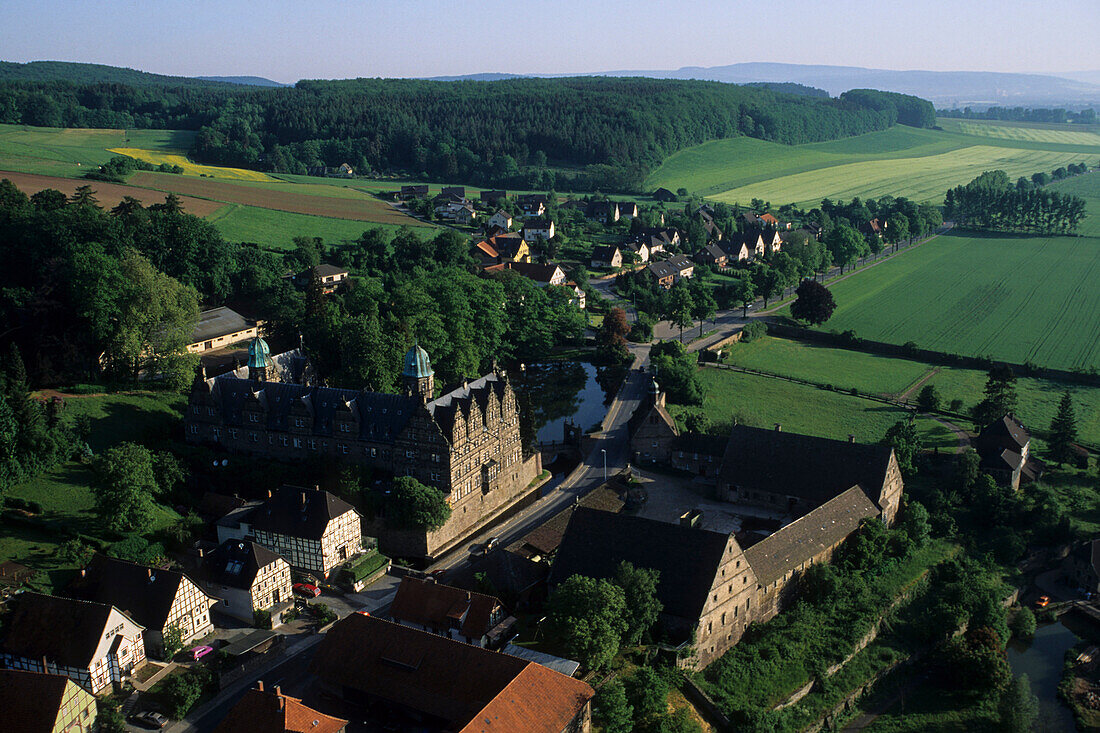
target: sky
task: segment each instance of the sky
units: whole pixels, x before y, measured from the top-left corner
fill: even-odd
[[[699,0],[692,3],[640,0],[627,3],[593,0],[459,2],[455,0],[250,0],[1,0],[0,5],[0,61],[60,60],[107,64],[172,75],[254,75],[290,83],[302,78],[411,77],[497,72],[560,73],[712,66],[746,62],[777,62],[861,66],[869,68],[1021,72],[1100,70],[1100,52],[1093,37],[1100,26],[1100,0],[777,0],[761,2]]]

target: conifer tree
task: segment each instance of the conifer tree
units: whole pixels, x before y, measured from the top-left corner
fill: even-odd
[[[1056,416],[1053,419],[1051,424],[1050,455],[1059,465],[1070,462],[1073,456],[1072,445],[1078,438],[1075,411],[1070,393],[1068,390],[1063,393]]]

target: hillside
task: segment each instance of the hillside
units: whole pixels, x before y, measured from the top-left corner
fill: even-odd
[[[106,83],[139,86],[207,87],[227,85],[229,78],[216,77],[206,78],[197,78],[161,75],[127,68],[97,64],[54,61],[37,61],[26,63],[0,61],[0,82],[53,82],[60,81],[84,84]]]
[[[585,77],[450,83],[400,79],[301,80],[292,88],[267,88],[220,84],[208,88],[104,85],[63,82],[0,82],[0,123],[53,127],[178,129],[198,131],[189,156],[199,163],[285,173],[306,173],[309,167],[347,163],[362,172],[382,171],[438,180],[463,180],[474,184],[537,189],[639,191],[647,173],[675,151],[710,140],[744,136],[790,145],[826,141],[886,129],[898,123],[930,128],[935,122],[933,105],[918,98],[868,90],[851,90],[837,99],[777,92],[770,89],[696,81]]]

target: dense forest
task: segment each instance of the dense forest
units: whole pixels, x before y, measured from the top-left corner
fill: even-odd
[[[1004,171],[997,170],[984,173],[965,185],[950,189],[945,196],[944,215],[967,228],[984,230],[1019,231],[1034,233],[1069,233],[1075,230],[1085,215],[1085,200],[1079,197],[1045,189],[1021,177],[1014,186]]]
[[[1008,108],[998,107],[990,107],[984,110],[974,110],[968,106],[962,109],[938,110],[940,117],[963,119],[994,120],[1045,123],[1064,123],[1095,124],[1098,120],[1094,109],[1086,109],[1078,112],[1067,110],[1063,108],[1041,108],[1035,109],[1019,107]]]
[[[499,186],[565,190],[595,189],[639,190],[647,172],[676,150],[713,139],[745,135],[787,144],[816,142],[885,129],[897,123],[927,127],[934,124],[934,107],[918,97],[856,89],[836,99],[779,93],[768,89],[700,81],[588,77],[552,79],[515,79],[492,82],[361,79],[342,81],[301,81],[293,88],[264,89],[226,86],[157,87],[102,83],[0,81],[0,122],[57,127],[175,128],[199,131],[191,155],[200,162],[304,174],[308,166],[350,164],[362,172],[401,172],[410,176]]]

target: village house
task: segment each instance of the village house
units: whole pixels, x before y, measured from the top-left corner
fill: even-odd
[[[472,253],[482,267],[511,262],[530,262],[530,248],[520,233],[496,234],[495,235],[475,243]]]
[[[665,289],[670,289],[676,280],[677,270],[668,260],[663,261],[657,261],[649,263],[645,270],[648,276],[652,278],[655,284],[659,287]]]
[[[19,670],[0,670],[0,712],[3,718],[3,727],[22,733],[90,733],[97,730],[97,714],[96,699],[89,691],[66,676]]]
[[[454,211],[453,218],[456,224],[463,226],[471,226],[477,217],[477,213],[471,205],[467,204]]]
[[[426,198],[429,194],[429,186],[425,184],[420,184],[416,185],[403,185],[400,189],[400,199],[421,198]]]
[[[590,686],[537,663],[369,616],[353,614],[336,623],[325,635],[309,667],[324,692],[398,722],[402,727],[470,733],[492,731],[534,733],[589,733],[591,726],[591,701],[595,693]]]
[[[770,213],[764,213],[757,218],[765,226],[778,230],[780,226],[779,220]]]
[[[639,216],[639,208],[635,202],[625,202],[621,201],[617,202],[620,218],[625,219],[632,219]]]
[[[514,625],[516,619],[507,615],[499,599],[491,596],[436,583],[431,580],[404,576],[390,607],[390,619],[402,625],[430,632],[485,648],[498,648]]]
[[[522,232],[524,240],[529,243],[539,240],[548,240],[553,238],[555,234],[555,226],[553,221],[549,219],[535,218],[529,218],[524,223]]]
[[[628,241],[623,244],[622,250],[633,253],[639,262],[643,264],[649,262],[650,252],[648,245],[643,241]]]
[[[707,244],[698,251],[695,256],[695,260],[699,263],[717,268],[725,268],[728,263],[728,256],[722,248],[714,244]]]
[[[262,679],[235,704],[213,733],[238,733],[245,731],[252,733],[343,733],[349,721],[321,713],[303,704],[300,699],[283,694],[277,685],[272,691],[265,691]]]
[[[481,191],[479,195],[482,203],[487,206],[493,206],[498,207],[506,200],[508,195],[506,190],[490,190],[486,191]]]
[[[758,232],[736,234],[724,247],[729,258],[741,261],[749,261],[757,257],[763,257],[766,251],[766,246],[762,235]]]
[[[142,627],[116,608],[104,604],[27,592],[23,592],[6,622],[6,636],[0,648],[0,662],[4,668],[64,675],[95,695],[114,684],[120,682],[146,663]]]
[[[441,195],[456,197],[465,201],[465,187],[461,186],[445,186],[441,188]]]
[[[257,336],[261,322],[248,320],[238,313],[227,307],[219,307],[202,312],[188,343],[187,348],[188,353],[200,353],[223,348]]]
[[[638,407],[628,421],[628,432],[633,464],[669,464],[673,440],[680,434],[675,421],[667,411],[665,397],[656,380],[652,380],[647,397],[641,400]]]
[[[1010,414],[984,427],[975,441],[975,447],[980,459],[979,468],[994,478],[1000,485],[1009,487],[1014,491],[1018,490],[1022,480],[1032,481],[1038,479],[1045,470],[1045,464],[1030,452],[1030,435],[1021,422]]]
[[[694,263],[688,256],[681,254],[674,254],[666,261],[675,271],[677,281],[681,279],[689,279],[693,276],[694,268]]]
[[[350,274],[347,269],[329,264],[323,263],[305,270],[294,276],[294,283],[299,287],[307,287],[315,273],[321,287],[322,293],[327,295],[334,292],[345,283]]]
[[[623,262],[622,252],[619,248],[613,245],[604,245],[594,247],[591,259],[591,268],[600,268],[615,269],[622,266]]]
[[[549,200],[547,196],[543,194],[524,194],[517,197],[517,204],[525,217],[540,217],[544,216]]]
[[[782,248],[783,242],[782,238],[777,230],[771,229],[767,229],[761,233],[761,238],[765,246],[765,251],[770,251],[774,253],[780,252]]]
[[[362,533],[359,513],[349,504],[325,490],[284,485],[270,495],[267,500],[251,507],[249,511],[232,513],[232,521],[219,521],[217,529],[219,543],[249,539],[283,557],[292,568],[315,573],[326,579],[338,567],[359,553],[362,548]]]
[[[204,558],[205,581],[210,594],[218,598],[213,610],[252,624],[258,611],[268,612],[273,626],[281,623],[282,613],[293,607],[292,580],[290,565],[281,556],[256,542],[240,539],[228,539]]]
[[[400,530],[386,526],[383,518],[372,520],[369,535],[379,537],[386,553],[407,557],[427,557],[454,546],[485,526],[537,488],[527,486],[542,472],[539,454],[524,456],[515,394],[503,371],[494,371],[435,398],[434,374],[426,351],[415,345],[406,355],[402,373],[403,395],[294,384],[272,384],[254,375],[242,379],[238,373],[197,380],[192,389],[184,425],[187,441],[250,455],[299,461],[314,457],[370,466],[389,475],[409,475],[449,496],[453,511],[451,519],[438,530]],[[308,565],[285,546],[266,545],[286,558],[293,567],[314,567],[326,573],[341,560],[336,546],[323,560],[313,551]],[[284,508],[288,521],[297,517],[296,496]],[[316,537],[309,544],[319,552]],[[244,539],[245,532],[231,536]],[[229,537],[219,534],[219,543]]]
[[[876,238],[881,240],[887,226],[887,222],[876,218],[870,220],[859,224],[859,229],[860,233],[869,238]]]
[[[617,202],[611,201],[592,201],[587,204],[585,215],[587,219],[608,225],[619,221],[620,213]]]
[[[704,217],[702,224],[709,241],[721,242],[725,238],[725,234],[721,228],[716,223],[713,219]]]
[[[540,287],[554,286],[567,288],[572,291],[571,296],[571,302],[582,310],[586,308],[586,292],[573,281],[567,280],[566,274],[559,265],[551,263],[545,265],[536,263],[522,262],[506,262],[484,267],[485,272],[494,272],[506,270],[514,271],[524,277],[533,281]]]
[[[182,571],[152,567],[96,554],[87,567],[83,568],[66,589],[65,595],[116,607],[144,628],[143,637],[147,656],[165,657],[164,638],[173,628],[179,631],[182,646],[210,634],[214,630],[209,611],[216,599],[205,593],[199,585]]]
[[[655,200],[668,203],[678,201],[677,195],[665,188],[659,188],[651,195]]]
[[[513,223],[513,219],[510,214],[499,208],[488,220],[488,225],[491,227],[498,227],[501,229],[506,231],[510,229]]]

